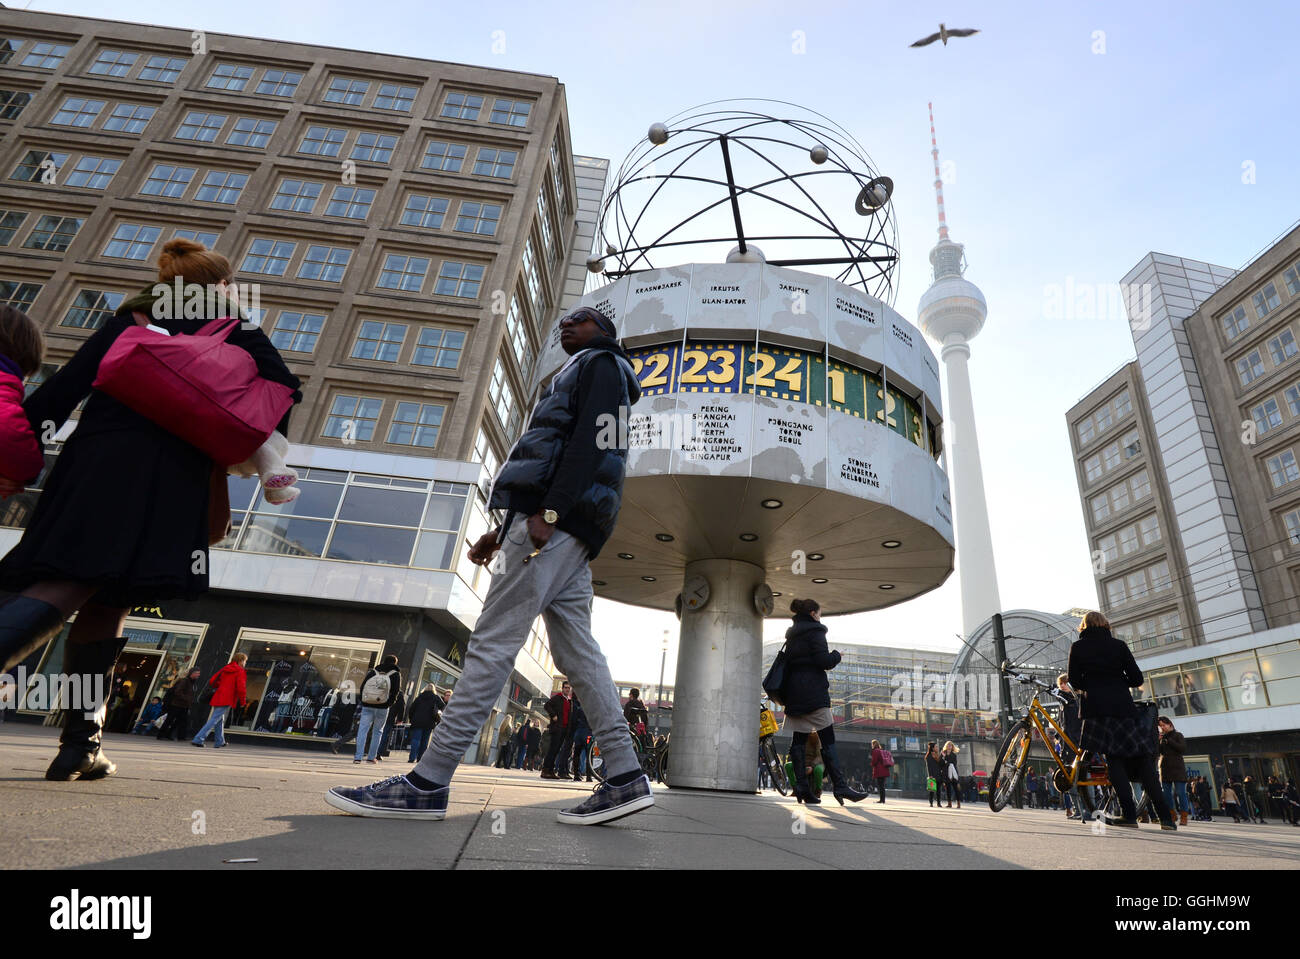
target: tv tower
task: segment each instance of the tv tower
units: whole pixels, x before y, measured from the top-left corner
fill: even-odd
[[[952,487],[957,569],[961,592],[963,634],[969,638],[987,618],[1001,610],[974,414],[968,363],[970,355],[969,341],[981,331],[988,311],[980,289],[963,277],[966,267],[963,245],[950,240],[945,212],[939,158],[931,102],[930,123],[938,215],[938,242],[928,255],[933,268],[933,283],[918,302],[918,326],[941,347],[941,358],[946,369],[947,411],[945,450]]]

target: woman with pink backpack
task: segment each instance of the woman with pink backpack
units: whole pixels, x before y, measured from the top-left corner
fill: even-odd
[[[0,672],[22,661],[59,633],[68,617],[78,612],[64,645],[62,673],[83,676],[83,688],[111,688],[114,663],[126,642],[122,628],[129,609],[172,599],[194,599],[208,590],[208,546],[222,538],[229,524],[225,463],[215,464],[210,454],[100,388],[101,365],[120,338],[138,340],[146,323],[162,330],[148,335],[177,347],[232,346],[252,357],[256,372],[236,385],[252,394],[260,379],[277,385],[285,411],[247,451],[251,456],[275,429],[286,435],[289,406],[301,400],[299,384],[265,334],[251,323],[232,320],[223,333],[224,345],[194,335],[217,319],[244,317],[230,293],[235,274],[228,259],[192,240],[177,238],[166,243],[158,260],[160,282],[129,298],[82,346],[23,403],[35,434],[48,441],[85,399],[85,408],[50,472],[22,539],[0,563],[0,589],[19,594],[0,605]],[[95,710],[67,709],[59,753],[45,774],[49,780],[99,779],[116,771],[101,749],[105,704]],[[179,388],[156,388],[153,402],[160,407],[187,408]],[[172,303],[173,280],[177,287],[207,291],[199,303]]]
[[[877,785],[879,796],[878,803],[885,803],[885,783],[890,778],[894,762],[891,751],[882,748],[879,741],[873,739],[871,743],[872,750],[871,755],[872,775]]]

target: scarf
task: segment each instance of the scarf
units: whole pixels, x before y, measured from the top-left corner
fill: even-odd
[[[173,319],[187,319],[210,320],[236,316],[246,323],[249,319],[245,310],[214,287],[203,287],[204,296],[191,297],[183,293],[179,305],[175,304],[175,282],[171,283],[160,283],[153,284],[126,300],[118,309],[118,313],[140,312],[154,322],[160,318],[155,312],[155,305],[159,305],[159,312],[165,316],[169,313]]]

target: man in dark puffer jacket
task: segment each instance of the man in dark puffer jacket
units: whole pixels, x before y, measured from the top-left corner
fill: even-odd
[[[615,325],[598,310],[583,306],[560,321],[561,346],[570,357],[538,399],[526,429],[495,478],[488,508],[507,510],[504,526],[481,537],[468,552],[470,560],[482,566],[492,562],[493,578],[466,655],[456,693],[417,768],[410,774],[360,788],[335,787],[325,796],[328,804],[354,815],[438,820],[445,817],[450,778],[489,715],[537,614],[544,617],[555,662],[568,677],[585,707],[609,777],[586,802],[558,813],[559,822],[596,825],[654,805],[649,780],[642,774],[606,660],[590,631],[592,590],[589,564],[612,534],[620,506],[626,457],[626,429],[619,429],[641,393],[629,359],[614,339]]]

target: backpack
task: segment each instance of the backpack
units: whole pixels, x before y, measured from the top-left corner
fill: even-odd
[[[361,691],[362,705],[373,706],[380,706],[387,702],[391,692],[391,677],[389,673],[376,672],[373,676],[366,680]]]
[[[881,752],[883,765],[887,767],[891,767],[895,765],[891,750],[881,748]]]

